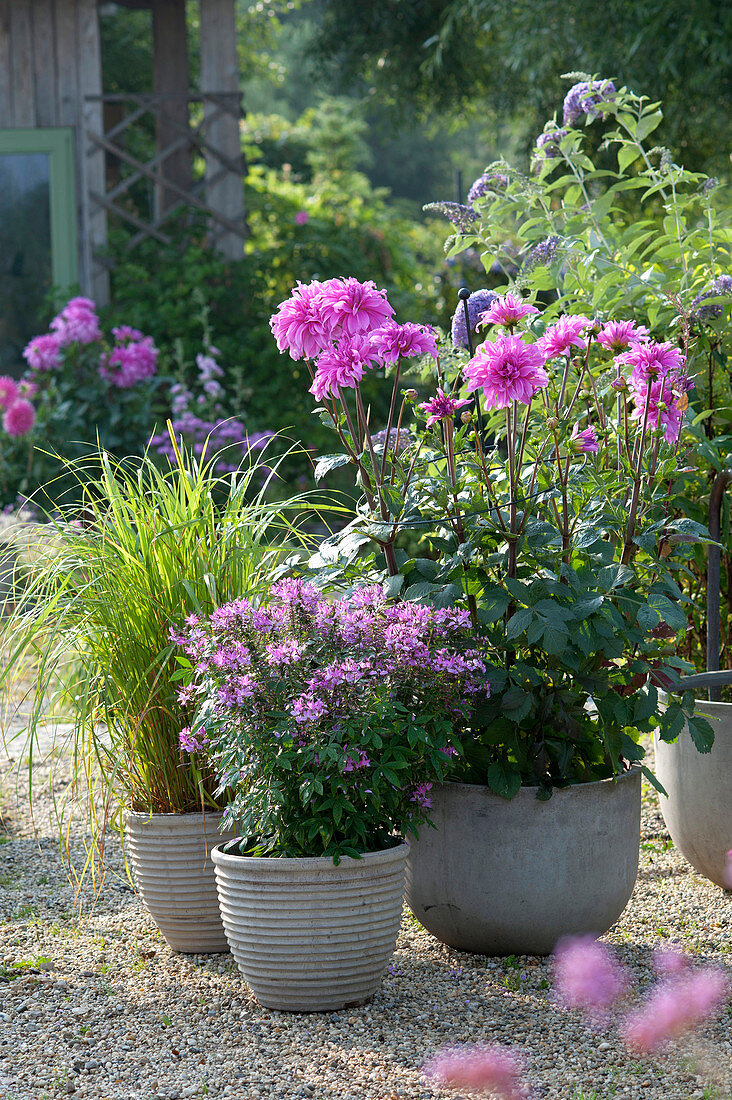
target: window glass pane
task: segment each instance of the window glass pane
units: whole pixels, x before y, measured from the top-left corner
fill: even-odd
[[[0,153],[0,304],[0,373],[19,375],[25,366],[21,353],[28,340],[38,333],[43,299],[52,284],[50,214],[50,158],[48,153]]]

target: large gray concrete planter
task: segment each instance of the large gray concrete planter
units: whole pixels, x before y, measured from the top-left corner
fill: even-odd
[[[213,865],[210,854],[213,846],[236,835],[233,831],[220,832],[221,813],[148,814],[127,812],[125,819],[126,848],[133,870],[133,877],[143,902],[166,941],[174,950],[185,953],[211,953],[228,951],[228,946],[220,918]]]
[[[710,721],[715,737],[711,753],[703,754],[696,749],[685,726],[677,741],[669,745],[655,738],[656,774],[669,797],[660,796],[661,810],[670,835],[675,845],[687,860],[699,873],[719,886],[731,888],[724,878],[727,852],[732,848],[732,703],[697,701],[695,710]]]
[[[435,785],[431,791],[434,828],[422,827],[419,839],[411,842],[407,873],[406,899],[417,920],[440,941],[459,950],[490,955],[550,953],[561,936],[582,933],[603,934],[619,918],[632,893],[637,875],[640,832],[641,772],[635,768],[618,779],[582,784],[555,791],[549,801],[538,801],[535,789],[522,788],[511,802],[500,798],[487,787],[453,782]]]
[[[222,844],[212,850],[222,918],[232,954],[253,993],[263,1007],[294,1012],[331,1011],[363,1003],[375,993],[395,946],[401,919],[408,844],[401,844],[386,851],[365,854],[361,859],[343,858],[337,867],[331,858],[258,858],[225,852]]]

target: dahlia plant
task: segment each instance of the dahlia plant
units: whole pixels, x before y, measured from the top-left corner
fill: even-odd
[[[672,687],[682,663],[667,654],[668,641],[686,629],[687,619],[677,578],[683,567],[683,539],[706,539],[705,528],[677,516],[670,504],[684,456],[683,419],[693,381],[687,371],[689,330],[682,327],[682,340],[652,341],[644,329],[626,321],[601,322],[568,313],[549,326],[535,305],[516,296],[493,297],[471,318],[469,298],[459,306],[466,311],[465,337],[472,343],[476,321],[483,341],[467,361],[453,350],[439,352],[434,334],[419,325],[396,325],[384,292],[350,279],[298,286],[271,321],[279,348],[307,362],[320,415],[336,432],[342,451],[319,460],[315,477],[350,463],[363,494],[351,525],[325,543],[310,564],[320,584],[352,583],[354,577],[381,579],[388,596],[468,611],[474,633],[492,648],[491,696],[466,699],[456,733],[462,745],[461,775],[511,798],[522,784],[536,785],[546,798],[554,785],[610,777],[644,756],[638,735],[658,725],[663,739],[675,739],[686,719],[698,747],[708,751],[713,737],[709,725],[694,716],[691,692],[660,710],[657,686]],[[376,436],[359,389],[365,372],[382,367],[392,374],[392,395],[386,427]],[[399,391],[404,358],[425,356],[435,395],[418,405],[416,390]],[[398,545],[405,530],[419,535],[423,554],[409,557]]]
[[[205,620],[189,616],[186,630],[170,632],[187,654],[188,682],[178,695],[184,706],[198,704],[193,728],[181,731],[181,745],[198,760],[216,767],[220,793],[233,791],[224,819],[242,831],[241,851],[286,856],[354,856],[392,846],[396,835],[415,830],[428,819],[432,783],[445,777],[457,752],[452,733],[465,699],[489,694],[487,667],[465,610],[388,602],[380,585],[365,587],[340,600],[324,599],[313,585],[287,579],[272,586],[266,605],[239,598],[216,609]]]

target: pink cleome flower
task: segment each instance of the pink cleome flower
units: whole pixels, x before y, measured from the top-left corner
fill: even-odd
[[[7,376],[0,376],[0,408],[7,409],[19,396],[19,387],[15,380]]]
[[[592,320],[582,315],[565,315],[560,317],[556,324],[547,329],[543,336],[537,342],[537,346],[544,355],[545,360],[549,360],[571,352],[572,347],[583,349],[587,347],[587,341],[583,335],[584,330],[593,324]]]
[[[597,453],[599,448],[597,436],[594,427],[591,425],[581,431],[578,422],[574,424],[570,437],[570,449],[576,453],[580,454],[585,453]]]
[[[490,1092],[501,1100],[521,1100],[528,1094],[521,1078],[525,1068],[524,1058],[509,1047],[497,1044],[476,1046],[471,1048],[448,1048],[439,1053],[425,1065],[423,1072],[438,1084],[460,1089],[483,1090]]]
[[[453,415],[456,410],[470,403],[470,399],[457,400],[445,394],[442,389],[438,388],[436,395],[427,402],[423,403],[418,406],[428,417],[426,427],[430,428],[436,423]]]
[[[60,364],[60,356],[61,340],[57,334],[45,334],[33,338],[24,349],[23,355],[31,369],[36,371],[57,369]]]
[[[621,1034],[627,1046],[642,1053],[653,1053],[666,1042],[691,1030],[700,1024],[730,997],[730,981],[722,971],[707,969],[694,972],[683,972],[658,983],[651,992],[641,1009],[627,1016],[621,1026]]]
[[[357,335],[351,338],[343,338],[322,353],[317,359],[315,376],[309,391],[320,401],[327,395],[338,397],[342,388],[355,388],[362,378],[365,370],[374,366],[375,353],[367,337]]]
[[[515,400],[528,405],[537,390],[547,386],[549,378],[543,368],[545,357],[536,345],[526,345],[518,335],[499,336],[495,342],[483,344],[474,357],[467,365],[464,372],[470,393],[483,387],[487,409],[509,407]]]
[[[506,294],[505,296],[498,298],[493,302],[488,310],[480,314],[479,323],[483,325],[496,324],[506,327],[514,327],[521,319],[532,314],[536,314],[540,311],[534,306],[510,294]]]
[[[436,341],[432,332],[425,326],[410,322],[401,325],[393,321],[388,321],[369,333],[369,339],[377,360],[385,366],[393,364],[401,357],[407,358],[428,353],[436,359],[438,353]]]
[[[36,415],[35,410],[31,402],[23,398],[19,398],[7,407],[3,416],[2,424],[5,431],[9,436],[16,437],[23,435],[30,431],[35,423]]]
[[[556,996],[566,1007],[579,1009],[594,1022],[606,1020],[611,1007],[628,988],[629,982],[626,972],[610,951],[591,936],[566,937],[558,942],[554,955],[554,979]]]

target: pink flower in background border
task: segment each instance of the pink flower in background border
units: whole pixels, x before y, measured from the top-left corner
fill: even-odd
[[[8,435],[14,437],[22,436],[31,430],[35,424],[36,412],[31,402],[23,398],[19,398],[10,405],[5,411],[2,422],[3,428]]]
[[[18,384],[13,378],[6,376],[0,376],[0,408],[7,409],[20,396]]]
[[[23,351],[23,355],[32,370],[41,371],[56,370],[60,364],[60,358],[61,340],[57,334],[44,334],[32,338]]]

